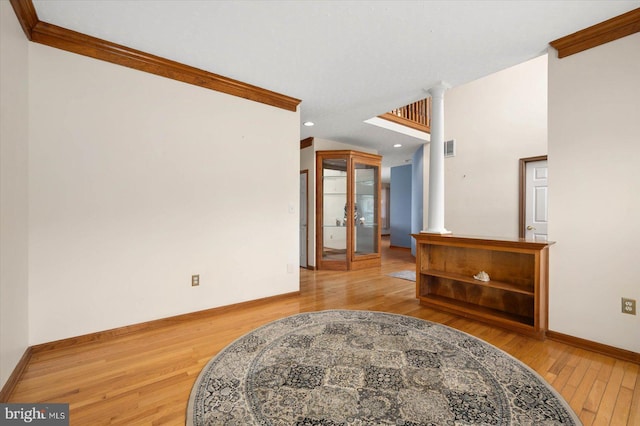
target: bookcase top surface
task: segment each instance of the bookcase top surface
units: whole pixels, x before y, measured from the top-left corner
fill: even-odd
[[[411,235],[420,243],[426,243],[452,245],[460,244],[465,245],[508,247],[533,249],[540,250],[556,243],[552,241],[539,241],[521,238],[495,237],[462,235],[452,234],[441,234],[419,233]]]

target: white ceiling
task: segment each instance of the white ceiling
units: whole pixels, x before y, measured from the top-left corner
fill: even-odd
[[[40,20],[180,62],[300,99],[301,123],[308,120],[317,123],[313,128],[301,127],[301,139],[311,136],[377,149],[384,157],[383,164],[387,166],[403,164],[423,141],[364,123],[367,119],[425,97],[425,89],[439,81],[445,81],[455,87],[544,54],[550,41],[639,7],[640,1],[587,0],[557,1],[292,1],[92,0],[33,0]],[[396,142],[404,145],[399,149],[391,148]]]

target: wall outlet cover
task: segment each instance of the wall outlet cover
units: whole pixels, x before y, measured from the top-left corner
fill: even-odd
[[[636,300],[628,298],[622,298],[622,313],[633,315],[636,315]]]

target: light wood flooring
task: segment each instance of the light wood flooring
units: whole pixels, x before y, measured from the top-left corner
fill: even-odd
[[[415,268],[414,260],[406,250],[388,248],[388,240],[384,239],[383,266],[367,270],[347,272],[301,270],[301,290],[299,295],[257,302],[215,311],[206,316],[196,315],[187,320],[169,321],[161,327],[138,329],[126,334],[92,342],[35,353],[9,400],[15,402],[70,402],[71,425],[184,425],[187,401],[194,381],[208,360],[236,338],[265,323],[296,313],[329,309],[353,309],[385,311],[412,316],[445,324],[476,336],[504,350],[532,367],[559,391],[586,425],[640,425],[640,381],[639,366],[549,340],[539,341],[497,328],[420,306],[415,297],[415,287],[413,282],[385,276],[391,272]]]

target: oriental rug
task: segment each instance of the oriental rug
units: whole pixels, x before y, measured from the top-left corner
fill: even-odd
[[[437,425],[581,425],[567,403],[537,373],[501,350],[472,336],[445,326],[411,317],[379,312],[334,310],[299,314],[270,323],[238,339],[223,350],[204,367],[192,390],[187,410],[187,425],[297,425],[301,426],[376,425],[432,426]]]
[[[399,271],[390,273],[387,275],[393,277],[415,282],[416,280],[416,271],[414,270],[402,270],[404,271]]]

